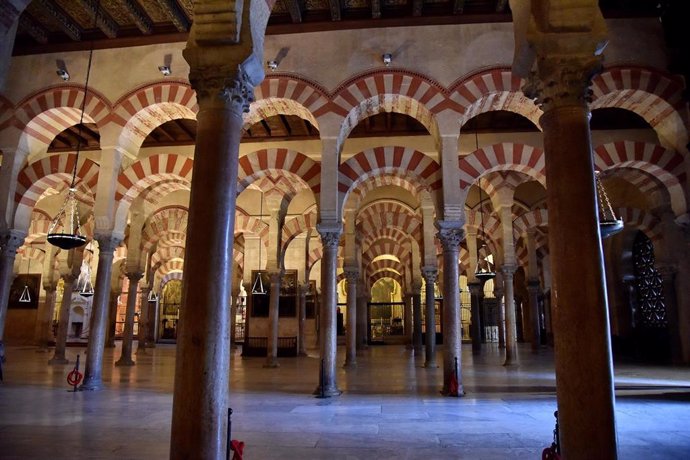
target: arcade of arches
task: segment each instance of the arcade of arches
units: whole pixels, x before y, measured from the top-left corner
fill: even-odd
[[[342,30],[263,36],[267,2],[245,2],[245,24],[237,25],[239,41],[222,40],[221,24],[192,27],[189,41],[96,50],[80,127],[88,50],[12,57],[0,98],[0,205],[3,235],[0,268],[0,332],[6,345],[51,347],[51,364],[65,363],[65,345],[88,344],[84,389],[102,389],[103,350],[122,342],[118,365],[133,365],[138,354],[161,343],[177,344],[172,436],[179,458],[220,458],[225,423],[195,424],[194,420],[221,420],[226,406],[231,345],[270,368],[303,355],[319,356],[325,369],[312,380],[318,394],[338,396],[337,366],[356,372],[360,351],[375,342],[407,347],[444,371],[437,387],[447,396],[463,396],[461,346],[480,355],[496,341],[507,365],[519,373],[518,342],[529,343],[535,352],[555,346],[559,406],[568,458],[614,458],[616,451],[610,356],[664,363],[690,364],[690,298],[688,294],[688,116],[683,79],[668,72],[661,26],[655,18],[602,19],[595,2],[581,1],[583,9],[572,16],[598,18],[566,33],[556,25],[559,7],[551,5],[552,22],[512,2],[514,22]],[[46,234],[68,191],[74,167],[81,230],[91,243],[80,249],[65,252],[46,243]],[[595,171],[624,230],[604,240],[598,236]],[[478,264],[492,263],[497,277],[485,283],[474,276]],[[56,59],[65,62],[73,78],[63,83],[54,73]],[[602,66],[595,54],[603,36],[609,36]],[[281,55],[277,70],[262,69],[262,62]],[[173,74],[163,77],[156,68],[167,59]],[[589,427],[579,424],[583,411],[598,420]],[[80,295],[88,281],[96,288],[92,298]],[[194,2],[198,18],[204,5],[234,2]],[[19,299],[27,284],[31,302]],[[394,53],[389,67],[379,56]],[[338,346],[344,348],[344,361],[336,360]]]

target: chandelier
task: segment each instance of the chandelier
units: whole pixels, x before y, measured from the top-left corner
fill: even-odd
[[[623,221],[615,215],[614,211],[607,194],[603,186],[600,176],[600,172],[596,170],[595,175],[599,213],[599,226],[602,239],[604,239],[617,233],[623,229]]]

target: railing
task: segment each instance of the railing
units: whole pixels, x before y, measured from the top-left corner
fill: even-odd
[[[263,357],[267,356],[267,351],[268,341],[267,337],[247,337],[244,344],[243,349],[242,356],[251,357]],[[278,357],[292,357],[297,356],[297,336],[291,337],[278,337]]]

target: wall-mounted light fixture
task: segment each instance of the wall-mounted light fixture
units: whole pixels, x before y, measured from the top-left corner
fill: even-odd
[[[384,65],[387,67],[392,63],[392,54],[390,53],[386,53],[382,55],[382,60]]]
[[[271,60],[267,61],[267,66],[271,71],[275,71],[278,67],[278,62],[275,60]]]
[[[68,81],[70,78],[70,74],[63,68],[59,68],[56,70],[56,74],[64,81]]]
[[[158,66],[158,70],[160,71],[162,75],[167,77],[168,76],[171,74],[171,68],[167,65],[160,65],[162,66]]]

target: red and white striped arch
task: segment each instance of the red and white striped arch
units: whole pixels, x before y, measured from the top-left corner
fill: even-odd
[[[176,258],[166,261],[160,265],[156,271],[156,272],[162,276],[172,272],[183,272],[184,262],[183,258]]]
[[[296,116],[307,121],[318,130],[318,123],[313,114],[303,105],[295,101],[288,99],[268,97],[270,98],[258,100],[250,105],[250,111],[243,116],[243,131],[247,131],[255,124],[270,117],[278,115],[289,115]]]
[[[377,272],[373,274],[368,277],[369,285],[370,289],[378,281],[385,278],[389,278],[395,280],[400,286],[403,290],[405,285],[404,283],[403,276],[389,269],[388,270],[384,270]]]
[[[484,147],[464,157],[459,157],[460,177],[460,188],[465,190],[482,176],[495,171],[514,171],[526,174],[545,186],[545,164],[543,151],[537,148],[528,145],[516,143],[502,143]]]
[[[43,263],[45,259],[45,251],[30,245],[25,244],[17,250],[17,254],[22,258],[34,260]]]
[[[381,228],[369,228],[369,231],[363,231],[362,246],[364,252],[373,244],[380,240],[387,240],[396,241],[400,243],[406,243],[410,240],[411,236],[410,234],[406,233],[402,230],[394,227],[385,227]]]
[[[289,149],[277,148],[279,149],[264,149],[245,155],[239,158],[238,185],[238,194],[244,190],[253,182],[260,178],[271,174],[286,175],[286,177],[296,177],[318,197],[320,190],[320,163],[313,161],[305,155]]]
[[[488,238],[487,244],[489,245],[493,254],[497,245],[496,241],[501,239],[501,222],[494,215],[487,212],[482,213],[471,209],[466,209],[465,212],[466,219],[465,226],[474,230],[477,234],[478,239]],[[482,217],[483,219],[483,229],[482,226]]]
[[[659,219],[649,213],[636,208],[625,207],[616,209],[617,216],[622,219],[625,225],[626,226],[635,228],[644,232],[649,239],[656,244],[663,238]]]
[[[323,255],[323,251],[321,243],[314,243],[314,247],[309,252],[307,259],[307,276],[308,276],[315,263],[322,259]]]
[[[62,85],[62,86],[50,88],[30,96],[17,104],[14,120],[15,126],[23,131],[21,143],[24,150],[30,154],[45,151],[57,134],[79,123],[82,104],[84,100],[84,88],[70,85]],[[107,123],[110,112],[110,104],[105,97],[90,89],[86,98],[86,104],[84,108],[84,122],[96,124],[99,130]]]
[[[676,151],[685,151],[685,145],[688,140],[686,125],[688,118],[683,96],[685,86],[681,77],[670,75],[658,70],[638,67],[615,67],[607,70],[593,79],[593,101],[591,105],[592,110],[604,107],[612,107],[630,110],[644,118],[657,132],[662,142],[673,146]]]
[[[235,235],[242,233],[250,233],[259,236],[262,240],[268,235],[269,225],[259,218],[246,214],[242,211],[236,209],[235,218],[235,226],[234,231]]]
[[[268,75],[255,90],[255,96],[256,102],[251,105],[249,114],[244,119],[252,118],[256,105],[257,111],[263,111],[265,115],[258,119],[280,114],[292,114],[308,120],[318,129],[318,124],[315,119],[329,112],[329,98],[325,91],[315,83],[307,80],[285,75]],[[282,111],[280,109],[294,110],[301,107],[302,113],[294,113]],[[272,104],[262,105],[266,100],[270,100]],[[276,101],[281,105],[275,106]],[[288,105],[285,101],[291,101]]]
[[[311,212],[303,215],[296,216],[284,222],[282,230],[282,235],[281,239],[282,245],[282,252],[284,253],[287,249],[291,241],[297,236],[307,231],[315,229],[318,221],[318,217],[316,212]]]
[[[182,281],[183,279],[183,272],[181,271],[173,271],[168,273],[161,277],[160,288],[161,292],[167,283],[171,281],[176,280]]]
[[[489,197],[493,199],[499,190],[506,188],[512,189],[513,190],[523,183],[533,180],[533,178],[524,174],[513,171],[497,171],[482,177],[481,183],[482,187]]]
[[[76,154],[55,154],[36,161],[24,167],[20,172],[17,179],[17,187],[15,193],[15,200],[17,207],[15,218],[15,228],[28,228],[32,210],[42,195],[50,188],[61,190],[70,184],[75,163],[77,159]],[[82,157],[77,164],[77,171],[78,189],[89,194],[92,203],[95,192],[95,187],[98,179],[99,165],[88,159]]]
[[[47,235],[52,222],[52,220],[44,211],[35,209],[31,214],[31,222],[28,229],[27,236],[25,239],[25,244],[30,244],[34,241]]]
[[[362,264],[364,267],[368,267],[376,257],[386,255],[395,256],[404,267],[409,266],[411,255],[410,250],[398,242],[389,240],[384,240],[380,239],[369,247],[366,251],[363,251],[362,258]]]
[[[172,233],[176,235],[181,234],[186,234],[187,227],[188,213],[187,209],[180,207],[167,207],[159,210],[147,219],[142,232],[141,243],[143,252],[149,252],[158,241],[165,238],[168,234]]]
[[[502,110],[519,114],[530,120],[535,126],[539,127],[539,119],[542,113],[541,109],[531,100],[525,97],[521,90],[522,80],[508,68],[495,68],[480,71],[451,86],[449,99],[461,108],[460,126],[464,125],[472,118],[483,113]]]
[[[515,239],[516,240],[530,229],[534,229],[534,228],[548,225],[548,211],[545,209],[537,209],[523,214],[517,217],[513,221],[513,228]]]
[[[131,154],[136,155],[144,139],[157,127],[169,121],[177,119],[190,119],[195,120],[198,109],[195,92],[188,83],[179,81],[167,81],[146,85],[131,92],[122,98],[114,105],[111,121],[122,128],[118,144],[123,149]]]
[[[419,243],[421,243],[422,222],[418,216],[401,206],[394,203],[374,203],[374,205],[369,206],[360,212],[357,217],[357,226],[363,234],[369,234],[376,233],[377,229],[388,227],[394,227],[399,229],[409,235]]]
[[[152,255],[151,260],[151,265],[155,267],[167,261],[175,258],[184,259],[184,255],[185,249],[183,246],[166,246],[160,248]]]
[[[387,146],[370,149],[357,153],[339,166],[339,180],[338,184],[339,202],[341,210],[349,195],[361,183],[378,176],[393,176],[410,178],[414,185],[413,194],[420,194],[423,189],[434,195],[442,186],[441,171],[438,163],[422,153],[414,149],[400,146]]]
[[[671,199],[671,206],[677,217],[687,212],[687,204],[683,186],[687,179],[683,155],[664,148],[658,145],[633,141],[619,141],[598,146],[595,150],[595,167],[603,171],[618,168],[635,168],[648,174],[650,179],[661,183],[667,190]]]

